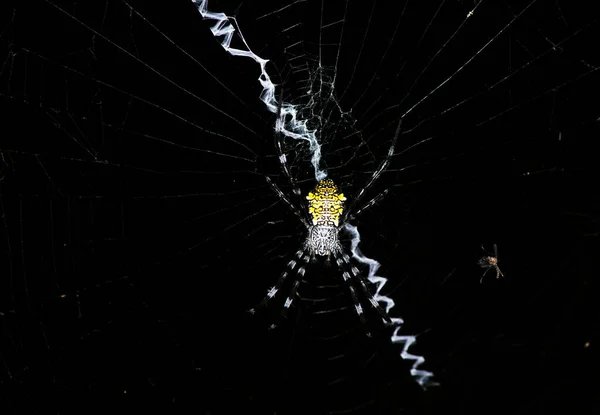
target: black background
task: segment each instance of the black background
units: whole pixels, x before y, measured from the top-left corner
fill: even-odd
[[[390,314],[405,319],[401,334],[420,334],[410,351],[427,359],[421,369],[431,371],[441,386],[423,391],[409,375],[411,364],[400,359],[401,346],[389,344],[390,330],[379,327],[370,313],[374,339],[365,338],[337,270],[320,262],[309,266],[295,307],[275,331],[266,330],[278,317],[283,297],[251,319],[244,311],[259,302],[302,242],[304,228],[264,181],[266,173],[289,195],[291,190],[276,161],[272,115],[259,100],[258,65],[251,60],[226,54],[190,2],[149,5],[107,1],[86,3],[34,1],[2,8],[1,100],[2,128],[0,306],[2,413],[104,413],[118,409],[170,413],[462,413],[466,414],[599,413],[592,356],[598,345],[597,279],[598,236],[597,155],[593,148],[598,135],[598,15],[590,9],[561,2],[483,2],[467,20],[470,2],[378,4],[302,2],[289,8],[273,4],[211,2],[209,9],[235,15],[246,39],[258,56],[272,58],[271,77],[284,86],[283,98],[292,103],[302,92],[286,64],[292,59],[314,63],[320,23],[344,18],[342,45],[339,25],[321,39],[324,64],[334,64],[338,52],[336,88],[342,108],[351,109],[356,125],[322,138],[327,169],[351,200],[388,150],[399,117],[405,116],[394,159],[370,194],[390,189],[385,199],[352,222],[361,230],[363,252],[382,263],[379,274],[389,279],[384,292],[397,302]],[[309,165],[288,141],[286,149],[304,195],[315,184]],[[504,279],[496,280],[490,271],[480,285],[482,244],[488,249],[497,243]],[[305,50],[285,49],[300,39]],[[445,85],[434,89],[465,64]]]

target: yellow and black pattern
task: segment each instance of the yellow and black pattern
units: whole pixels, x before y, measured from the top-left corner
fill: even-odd
[[[331,179],[325,179],[318,182],[313,192],[310,192],[306,198],[309,202],[309,212],[312,216],[313,225],[318,226],[333,226],[338,227],[340,217],[343,212],[343,203],[346,199],[344,195],[338,192],[338,188]]]

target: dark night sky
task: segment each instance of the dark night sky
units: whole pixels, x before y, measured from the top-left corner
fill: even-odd
[[[387,153],[399,120],[404,118],[394,157],[365,200],[387,190],[386,197],[351,222],[361,231],[363,253],[382,264],[378,274],[389,280],[383,291],[397,303],[389,314],[405,319],[400,334],[419,336],[410,351],[427,359],[420,368],[434,373],[439,386],[423,391],[410,375],[411,363],[400,359],[401,345],[390,343],[391,328],[381,327],[374,311],[366,313],[374,338],[365,337],[338,268],[320,261],[309,265],[294,305],[284,322],[279,317],[285,294],[252,318],[245,311],[263,298],[305,238],[305,228],[266,183],[266,174],[289,196],[293,192],[277,160],[273,115],[260,100],[259,67],[252,59],[227,55],[190,1],[149,2],[39,0],[3,5],[0,11],[0,102],[1,107],[0,164],[0,402],[3,414],[91,414],[117,410],[210,414],[245,413],[493,414],[600,413],[592,359],[599,342],[598,291],[598,166],[594,143],[599,133],[600,17],[593,7],[561,2],[483,2],[466,18],[475,5],[468,1],[398,2],[211,2],[208,9],[233,15],[254,53],[271,61],[266,68],[284,101],[298,105],[320,132],[324,166],[351,202]],[[283,147],[303,196],[316,184],[305,145],[286,138]],[[497,244],[503,280],[489,272],[480,285],[482,244],[488,249]],[[325,91],[313,105],[308,101],[307,86]],[[319,52],[324,70],[318,73]]]

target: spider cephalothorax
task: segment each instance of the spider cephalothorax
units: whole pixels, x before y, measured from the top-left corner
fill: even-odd
[[[309,207],[308,211],[312,218],[312,226],[309,227],[307,239],[305,243],[305,247],[312,255],[329,256],[334,252],[341,250],[338,239],[339,225],[340,216],[343,213],[345,197],[342,193],[338,193],[338,188],[331,179],[325,179],[318,182],[313,192],[310,192],[306,198],[309,202]]]

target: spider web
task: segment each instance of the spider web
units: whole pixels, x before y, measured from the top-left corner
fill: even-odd
[[[378,274],[388,280],[383,293],[396,301],[391,315],[404,318],[406,333],[421,333],[413,352],[424,356],[443,388],[424,394],[409,376],[410,368],[384,329],[372,342],[363,337],[347,291],[335,269],[311,264],[300,287],[298,305],[278,332],[266,333],[264,326],[278,317],[277,305],[255,320],[242,313],[261,299],[303,241],[304,228],[265,183],[266,174],[289,196],[293,191],[281,173],[274,135],[277,118],[262,101],[261,67],[252,59],[227,53],[191,1],[172,1],[167,6],[138,1],[45,1],[3,6],[0,39],[0,94],[2,101],[0,306],[3,400],[10,413],[104,412],[113,406],[225,414],[234,407],[271,413],[389,413],[460,408],[465,413],[481,413],[539,412],[548,407],[590,409],[584,397],[587,386],[568,368],[588,366],[585,344],[594,344],[590,328],[599,323],[591,312],[593,282],[587,267],[597,246],[597,199],[575,188],[593,185],[594,160],[591,143],[598,132],[598,15],[592,10],[562,2],[416,2],[292,1],[276,5],[271,2],[209,2],[209,9],[233,17],[255,55],[269,60],[265,67],[276,89],[273,99],[294,106],[307,131],[314,131],[321,154],[318,163],[352,201],[386,155],[400,118],[404,119],[394,157],[368,196],[387,190],[386,197],[352,223],[360,228],[362,253],[382,264]],[[304,195],[315,185],[315,147],[289,136],[281,142],[293,176]],[[480,285],[477,264],[480,243],[497,243],[505,281]],[[230,46],[241,49],[245,46],[235,35]]]

